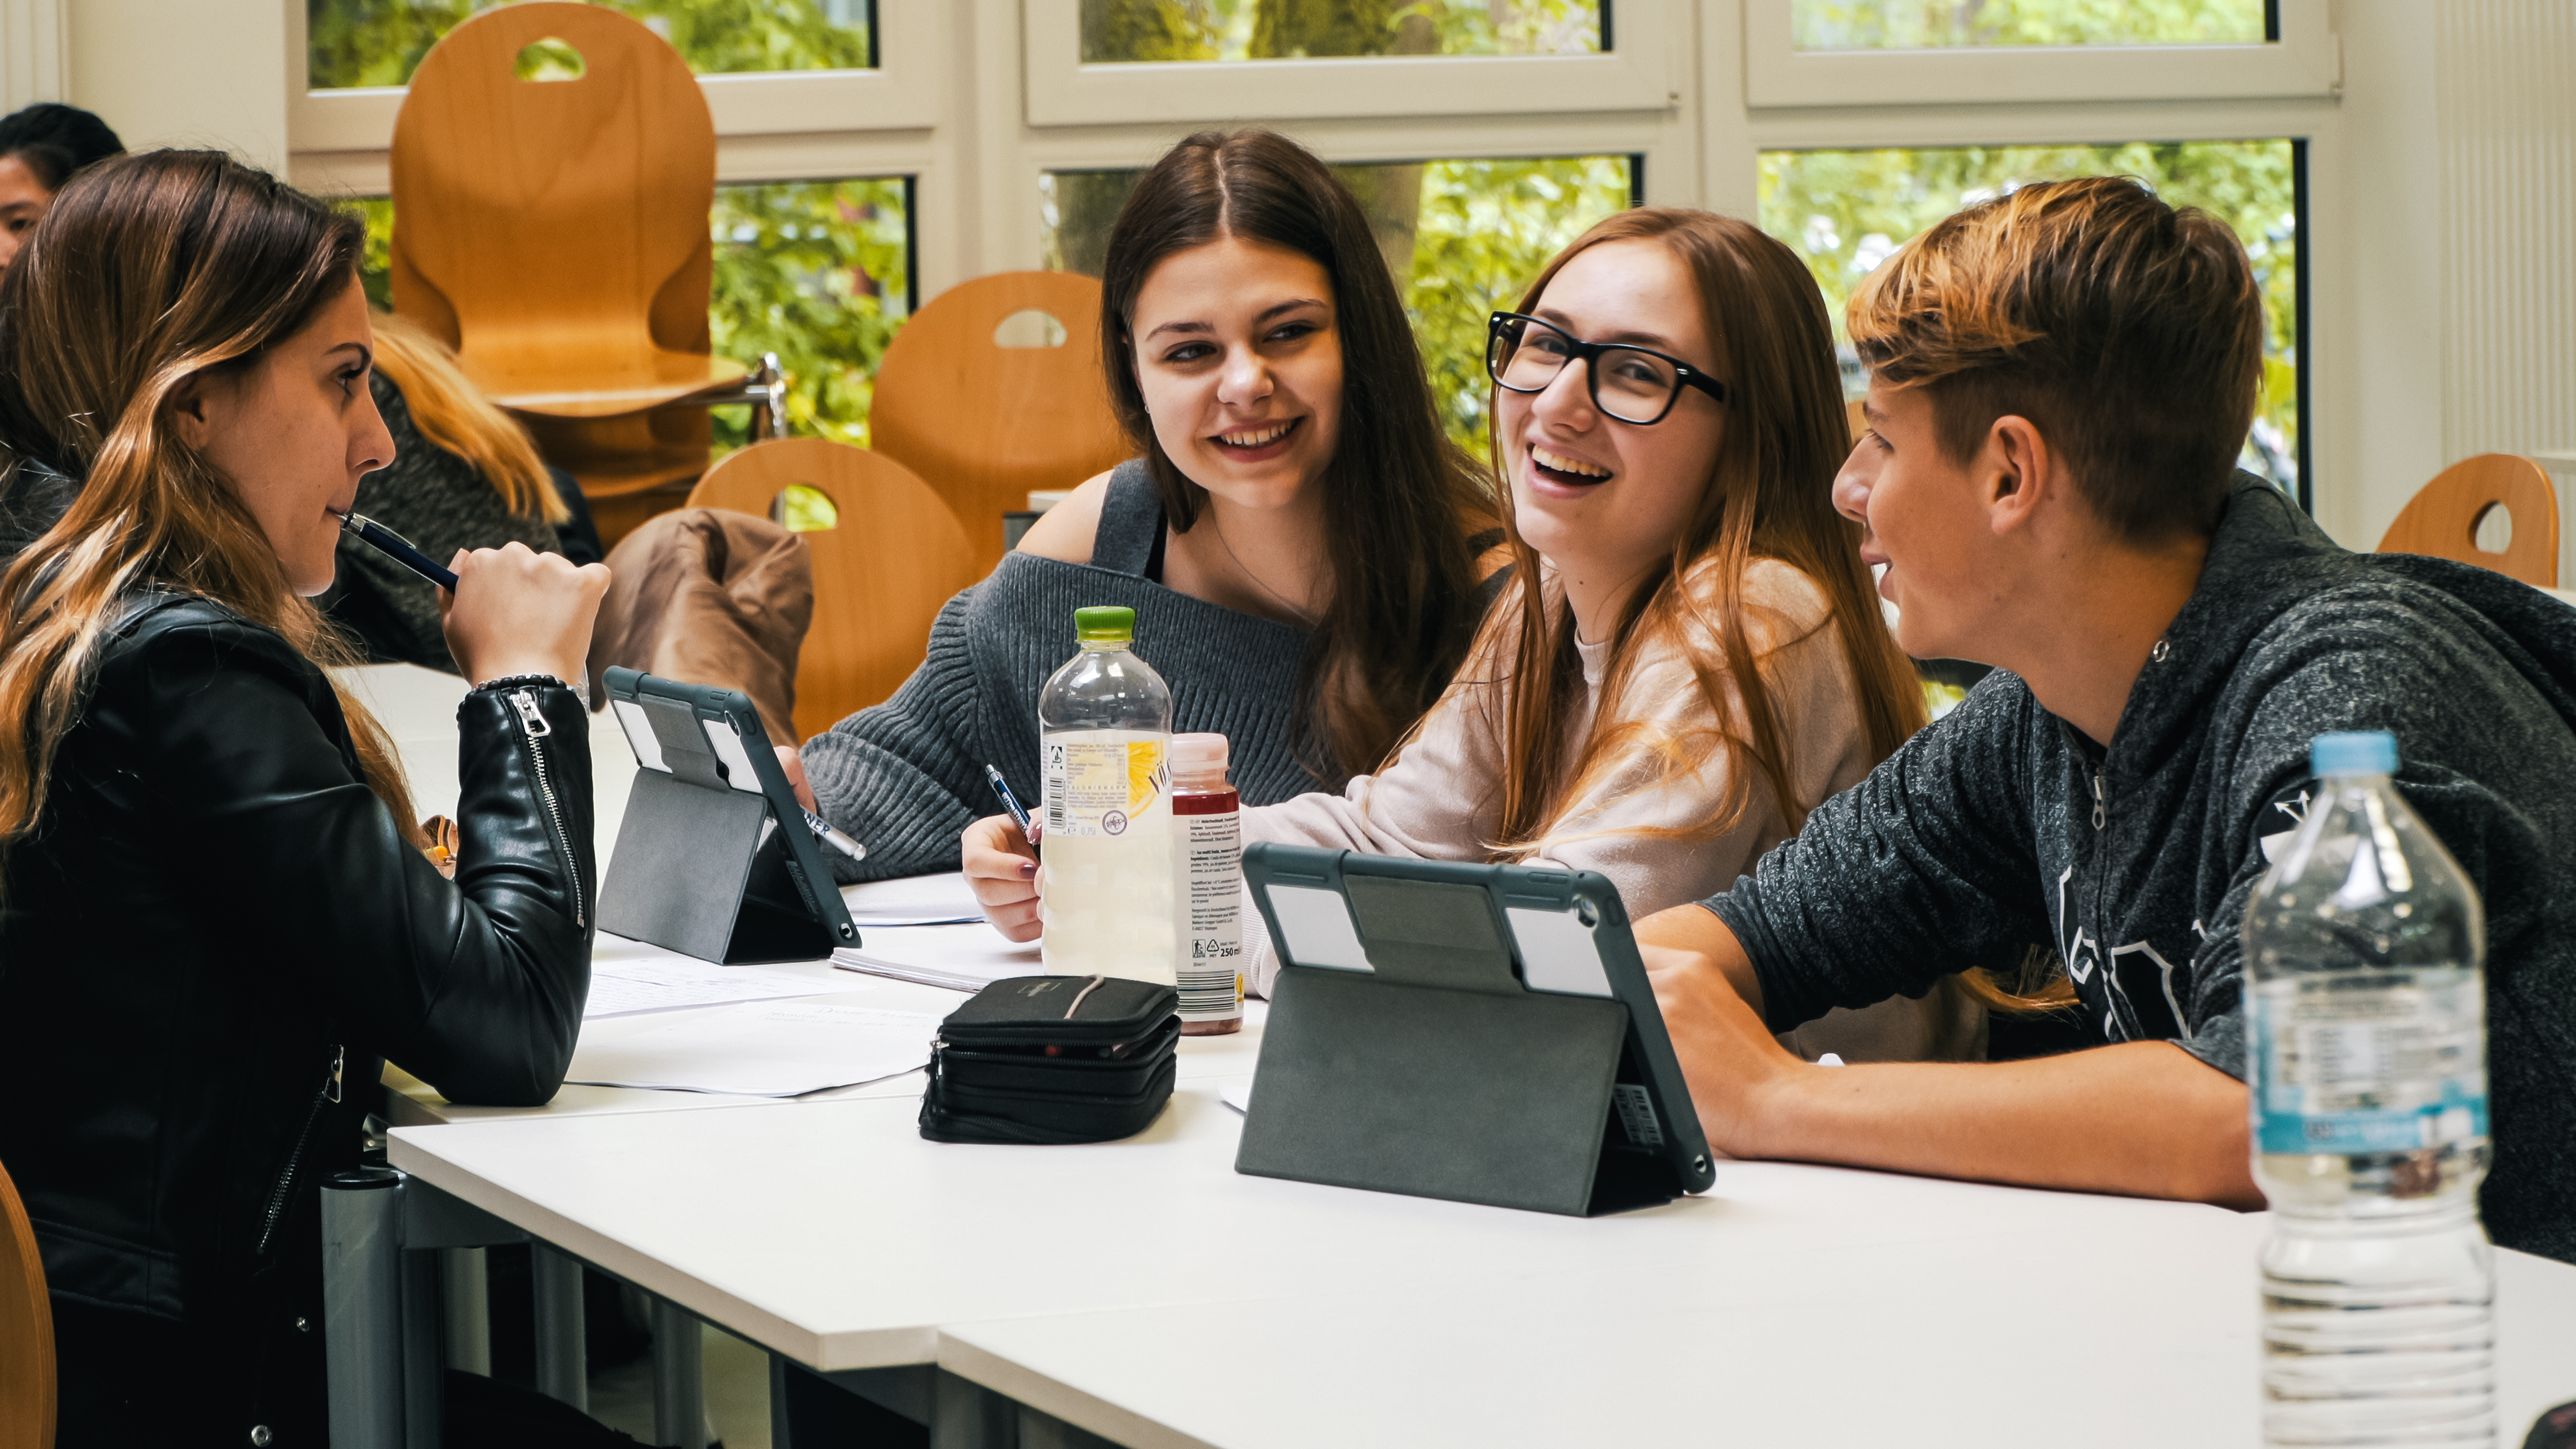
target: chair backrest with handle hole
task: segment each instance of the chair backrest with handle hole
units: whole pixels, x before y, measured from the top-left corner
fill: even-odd
[[[57,1402],[56,1368],[51,1313],[45,1276],[31,1222],[5,1170],[0,1170],[0,1449],[51,1449],[55,1437]]]
[[[488,9],[460,23],[428,53],[412,78],[397,119],[390,162],[396,223],[390,274],[396,310],[450,343],[477,384],[506,405],[571,417],[632,413],[723,379],[710,373],[708,301],[713,253],[708,221],[715,178],[715,129],[696,79],[671,45],[635,20],[595,5],[529,0]]]
[[[984,572],[948,505],[910,470],[890,457],[837,442],[807,438],[764,442],[729,455],[706,473],[691,492],[687,504],[769,516],[783,495],[800,486],[825,500],[799,499],[785,510],[789,527],[805,524],[815,586],[812,623],[797,660],[795,721],[800,737],[818,733],[855,711],[889,697],[924,660],[927,637],[942,605]],[[829,513],[833,527],[814,528],[817,513]]]
[[[2553,482],[2540,464],[2522,456],[2490,453],[2468,458],[2443,470],[2427,483],[2397,516],[2378,545],[2376,552],[2424,554],[2479,565],[2540,588],[2557,587],[2560,525]],[[2500,553],[2479,547],[2481,523],[2492,526],[2499,521],[2509,525],[2509,536]],[[2503,520],[2491,518],[2491,509],[2504,509]]]
[[[875,379],[870,423],[873,446],[925,478],[956,513],[981,570],[995,565],[1003,553],[1003,512],[1024,509],[1030,491],[1069,488],[1133,455],[1112,411],[1101,370],[1100,283],[1080,274],[1038,271],[995,274],[959,284],[938,296],[907,321],[886,351]]]

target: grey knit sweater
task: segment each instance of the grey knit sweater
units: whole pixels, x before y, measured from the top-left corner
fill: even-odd
[[[1146,577],[1165,526],[1160,502],[1141,464],[1129,462],[1111,476],[1090,565],[1076,565],[1014,552],[986,579],[950,600],[933,625],[925,661],[888,702],[858,712],[802,745],[802,760],[822,813],[869,848],[864,863],[834,862],[844,881],[889,878],[958,868],[960,830],[974,819],[1001,812],[983,772],[988,762],[1000,768],[1021,800],[1034,809],[1040,800],[1036,700],[1045,680],[1076,652],[1072,612],[1083,605],[1127,605],[1137,611],[1135,652],[1161,674],[1174,693],[1176,731],[1223,733],[1231,741],[1231,778],[1247,804],[1268,804],[1339,781],[1317,781],[1291,758],[1289,731],[1306,631],[1179,594]]]
[[[2264,839],[2292,830],[2312,788],[2307,746],[2322,731],[2389,729],[2399,741],[2398,787],[2475,883],[2486,905],[2488,1061],[2494,1156],[2481,1205],[2496,1243],[2576,1262],[2576,791],[2576,610],[2495,572],[2438,559],[2344,552],[2265,482],[2240,475],[2194,592],[2133,687],[2107,752],[2043,709],[2020,678],[2000,671],[1760,861],[1753,876],[1709,902],[1753,959],[1772,1029],[1929,987],[1940,975],[2045,946],[2065,961],[2095,1041],[2164,1040],[2239,1078],[2246,1072],[2241,925],[2248,896],[2269,864]]]

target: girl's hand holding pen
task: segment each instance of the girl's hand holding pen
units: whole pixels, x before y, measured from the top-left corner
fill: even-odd
[[[974,821],[961,834],[962,869],[988,920],[1009,939],[1018,943],[1036,939],[1041,935],[1040,902],[1041,868],[1035,849],[1012,816],[998,815]]]
[[[586,675],[588,649],[596,614],[610,581],[609,569],[599,564],[576,566],[559,554],[539,554],[514,541],[499,549],[459,550],[449,566],[459,577],[455,591],[440,590],[443,627],[450,649],[465,677],[474,684],[521,674],[546,674],[572,684]]]

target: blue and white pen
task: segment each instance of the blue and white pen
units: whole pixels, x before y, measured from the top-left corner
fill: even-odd
[[[839,831],[813,810],[803,810],[803,815],[812,833],[821,841],[855,861],[863,860],[867,857],[864,845]]]
[[[451,571],[435,563],[399,534],[368,518],[352,511],[338,514],[342,522],[342,528],[437,586],[453,591],[457,586],[459,578]]]
[[[1039,836],[1029,814],[1018,800],[1002,773],[995,767],[988,763],[985,769],[991,787],[1002,804],[1022,830],[1024,837],[1034,844]]]

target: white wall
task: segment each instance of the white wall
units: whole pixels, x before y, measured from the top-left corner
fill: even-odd
[[[2576,5],[2563,0],[2441,0],[2435,70],[2441,185],[2436,197],[2442,230],[2443,362],[2443,444],[2446,455],[2576,448],[2576,245]]]
[[[130,147],[173,145],[218,147],[268,169],[283,171],[288,162],[286,8],[275,0],[62,0],[69,16],[70,85],[67,100],[101,114]]]

